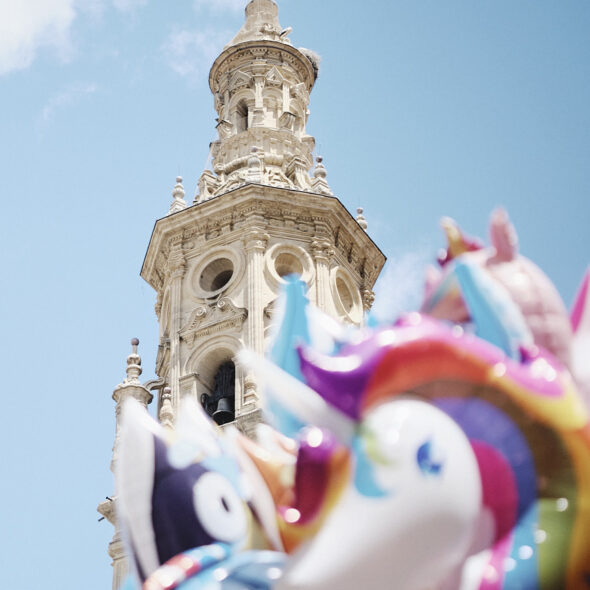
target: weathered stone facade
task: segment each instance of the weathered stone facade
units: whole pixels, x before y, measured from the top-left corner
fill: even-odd
[[[373,300],[372,289],[386,259],[366,233],[367,225],[360,209],[356,220],[332,193],[321,157],[313,163],[314,138],[306,134],[309,98],[318,73],[318,58],[309,51],[293,48],[278,20],[278,8],[273,0],[251,0],[246,9],[246,23],[213,64],[209,79],[218,115],[218,140],[212,144],[213,169],[202,172],[193,204],[187,207],[182,179],[178,177],[168,215],[156,222],[140,275],[155,289],[160,341],[156,364],[157,380],[143,386],[144,391],[158,390],[158,417],[172,428],[179,401],[186,396],[212,400],[220,367],[235,362],[235,387],[231,391],[236,426],[250,436],[261,418],[257,385],[254,375],[235,360],[243,346],[262,354],[268,343],[274,307],[286,275],[298,273],[306,283],[310,299],[316,306],[343,322],[360,325]],[[120,582],[122,551],[117,532],[110,551],[117,568],[113,588]],[[101,504],[103,514],[110,507]]]
[[[356,221],[335,197],[259,184],[250,183],[159,220],[156,224],[141,274],[158,294],[156,309],[160,325],[160,346],[156,368],[158,376],[171,387],[173,408],[185,394],[199,398],[203,392],[211,393],[216,370],[224,362],[233,358],[243,346],[262,353],[267,343],[273,308],[286,274],[299,273],[307,283],[311,300],[320,308],[342,321],[360,325],[371,300],[371,290],[383,264],[383,257]],[[236,368],[236,415],[239,427],[251,423],[246,418],[258,408],[255,379],[241,367]]]

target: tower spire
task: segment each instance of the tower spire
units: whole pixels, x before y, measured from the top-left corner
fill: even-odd
[[[139,340],[134,337],[131,341],[131,354],[127,357],[125,370],[126,376],[121,384],[116,386],[112,396],[116,404],[116,416],[115,439],[111,464],[111,470],[114,471],[118,456],[118,451],[120,436],[120,421],[122,404],[129,398],[136,398],[145,408],[151,402],[153,397],[149,390],[140,382],[139,378],[142,373],[141,358],[138,352]],[[128,569],[122,540],[119,525],[115,518],[117,497],[109,497],[98,506],[98,512],[116,526],[113,538],[109,545],[108,553],[112,559],[113,571],[113,590],[120,588],[126,575]]]
[[[212,171],[205,170],[199,182],[199,195],[196,202],[208,200],[250,183],[314,192],[309,172],[313,164],[314,138],[306,132],[310,92],[314,86],[318,71],[319,57],[307,50],[294,48],[288,38],[291,28],[283,29],[280,24],[277,4],[272,0],[252,0],[245,8],[246,19],[244,25],[215,61],[210,71],[209,84],[215,98],[215,108],[218,114],[217,127],[219,139],[211,144]],[[257,147],[256,159],[260,162],[255,175],[251,174],[252,147]]]
[[[245,9],[246,21],[238,33],[234,38],[226,47],[233,46],[247,41],[268,40],[278,41],[289,44],[291,42],[286,38],[291,29],[283,30],[279,22],[278,13],[278,5],[272,0],[251,0]]]

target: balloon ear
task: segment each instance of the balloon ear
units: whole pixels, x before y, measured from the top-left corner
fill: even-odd
[[[512,260],[518,255],[518,237],[515,229],[509,218],[507,211],[501,207],[493,211],[490,221],[490,239],[492,244],[496,251],[496,256],[499,260],[506,261]]]
[[[152,521],[152,497],[155,473],[155,438],[165,439],[163,428],[151,418],[143,406],[134,399],[129,399],[123,405],[121,419],[121,428],[115,472],[115,484],[117,500],[117,515],[128,549],[128,553],[134,558],[130,561],[136,568],[139,578],[143,579],[160,566]]]

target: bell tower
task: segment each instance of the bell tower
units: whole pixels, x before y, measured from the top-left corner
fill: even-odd
[[[156,311],[161,331],[156,370],[162,384],[167,384],[173,413],[183,396],[195,396],[218,423],[232,422],[249,435],[260,419],[256,379],[234,359],[243,346],[263,354],[275,305],[285,276],[297,272],[308,285],[310,299],[322,310],[345,322],[360,325],[373,300],[372,289],[386,259],[367,234],[364,217],[353,218],[331,191],[321,157],[313,161],[314,139],[306,131],[310,93],[318,76],[319,57],[307,50],[294,48],[288,37],[291,29],[283,29],[279,23],[277,4],[272,0],[252,0],[247,6],[245,24],[216,59],[208,75],[217,117],[218,139],[212,143],[212,170],[204,170],[198,182],[198,194],[188,207],[181,178],[177,179],[169,214],[156,222],[140,274],[157,292]],[[164,405],[160,395],[158,410]]]
[[[218,139],[211,144],[212,170],[205,170],[199,178],[197,194],[190,205],[186,203],[182,177],[177,177],[168,214],[156,222],[140,274],[157,292],[155,309],[159,324],[159,344],[156,365],[157,379],[142,384],[138,378],[141,371],[136,339],[128,360],[128,378],[114,390],[113,398],[117,403],[117,432],[120,407],[126,397],[136,397],[146,406],[157,389],[157,414],[164,427],[173,428],[178,404],[185,395],[197,399],[218,424],[233,423],[249,436],[261,418],[256,378],[235,359],[243,346],[262,354],[267,343],[274,307],[286,275],[297,273],[306,282],[310,299],[318,307],[343,322],[360,325],[373,300],[372,289],[386,259],[367,234],[367,224],[359,208],[356,220],[332,193],[321,156],[313,159],[315,140],[306,131],[310,93],[318,74],[319,58],[311,51],[294,48],[288,37],[291,30],[280,27],[277,4],[272,0],[252,0],[247,6],[245,24],[214,62],[209,77],[217,118]],[[115,498],[108,497],[98,511],[115,525],[115,534],[109,548],[114,567],[113,590],[117,590],[126,572],[126,560],[115,518]],[[114,438],[113,465],[117,458],[118,436]]]

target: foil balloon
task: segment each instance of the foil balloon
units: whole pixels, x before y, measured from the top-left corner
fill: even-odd
[[[395,588],[512,589],[585,589],[590,579],[590,436],[589,416],[569,372],[551,355],[535,347],[522,346],[516,355],[463,329],[414,313],[383,329],[348,343],[333,354],[322,354],[305,345],[299,347],[301,384],[292,377],[279,382],[279,374],[273,375],[271,393],[282,406],[320,427],[329,428],[352,453],[350,478],[318,532],[294,554],[276,588],[385,588],[395,580]]]
[[[357,588],[361,585],[373,588],[388,587],[394,574],[398,589],[424,588],[431,580],[443,578],[462,564],[474,536],[481,497],[479,469],[469,441],[457,424],[438,408],[417,399],[397,399],[373,409],[361,417],[340,412],[301,381],[305,381],[301,359],[294,366],[292,357],[296,346],[315,339],[330,343],[326,334],[322,335],[323,318],[312,314],[301,282],[291,277],[286,288],[286,313],[269,355],[277,365],[265,365],[253,358],[246,359],[266,378],[267,405],[275,411],[271,419],[276,424],[294,423],[292,416],[311,426],[299,435],[300,444],[316,450],[336,439],[349,453],[336,462],[330,478],[302,479],[300,490],[316,500],[312,527],[295,512],[285,537],[296,541],[289,548],[298,549],[287,567],[286,577],[276,588]],[[333,360],[354,341],[365,338],[362,332],[331,338]],[[313,338],[304,324],[313,316],[315,334]],[[351,364],[340,366],[343,375]],[[325,326],[328,335],[335,333]],[[411,536],[417,543],[408,543]],[[432,522],[439,523],[435,531]]]
[[[571,315],[572,327],[574,333],[574,337],[572,347],[572,369],[581,391],[583,392],[587,405],[590,409],[590,269],[586,274],[575,300]]]
[[[195,403],[187,399],[180,411],[175,432],[160,427],[135,400],[128,400],[123,408],[122,425],[116,468],[117,516],[126,544],[133,577],[127,581],[127,589],[162,590],[204,588],[215,578],[218,588],[269,588],[280,574],[284,560],[272,496],[256,468],[240,448],[238,432],[223,435]]]
[[[439,256],[440,271],[431,269],[427,277],[426,293],[422,311],[436,318],[466,324],[475,320],[482,331],[478,335],[488,340],[485,323],[491,316],[477,306],[483,295],[482,289],[483,281],[487,281],[488,301],[499,303],[506,313],[495,313],[496,318],[504,322],[509,322],[521,334],[501,334],[500,339],[506,341],[503,350],[514,353],[514,346],[531,338],[535,345],[543,347],[550,352],[567,367],[571,367],[571,350],[572,330],[565,306],[555,287],[543,272],[531,261],[518,253],[518,240],[516,232],[505,211],[500,209],[493,212],[490,223],[490,233],[491,247],[485,248],[478,242],[464,236],[454,221],[446,218],[441,222],[450,246]],[[480,283],[475,301],[469,296],[469,285],[473,282],[465,278],[465,267],[473,273],[476,267],[480,269],[479,276],[474,278]],[[491,342],[498,344],[498,325],[491,332]],[[523,331],[523,324],[529,333]]]

